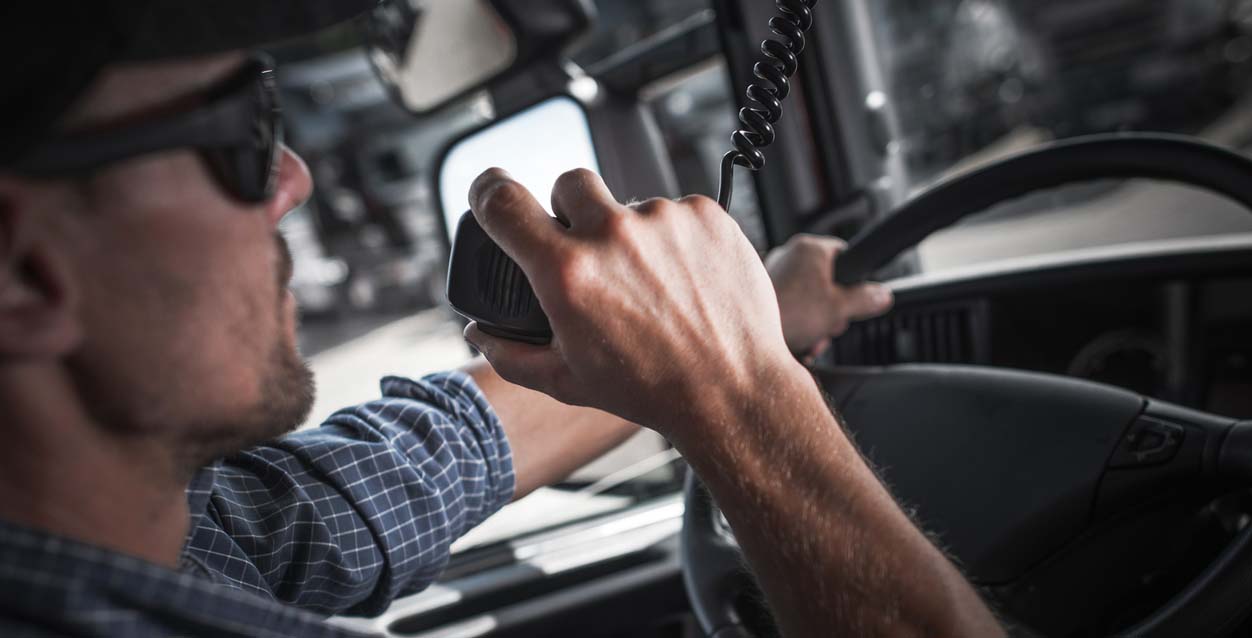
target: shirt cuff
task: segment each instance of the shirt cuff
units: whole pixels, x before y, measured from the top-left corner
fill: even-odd
[[[449,371],[428,375],[419,380],[391,376],[381,379],[381,389],[384,397],[409,399],[426,403],[445,412],[471,435],[467,439],[475,443],[487,468],[487,505],[470,525],[477,525],[512,500],[516,484],[511,448],[500,420],[471,376],[461,371]]]

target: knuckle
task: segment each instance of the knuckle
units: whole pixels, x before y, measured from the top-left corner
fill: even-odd
[[[813,235],[805,233],[794,235],[787,243],[799,249],[810,250],[821,247],[821,240],[817,237]]]
[[[582,184],[595,181],[599,177],[592,171],[585,168],[576,168],[565,172],[560,175],[556,182],[558,186],[569,187],[576,187]]]
[[[711,213],[715,213],[722,214],[723,211],[716,201],[709,197],[702,195],[689,195],[678,200],[678,203],[692,210],[692,212],[702,215],[707,215]]]
[[[516,207],[524,201],[529,194],[522,185],[512,180],[503,180],[491,186],[484,196],[481,204],[485,211],[498,212]]]
[[[632,206],[637,212],[646,215],[651,216],[663,213],[674,206],[674,202],[664,198],[653,198],[637,203]]]
[[[828,238],[809,234],[800,234],[793,237],[788,243],[792,249],[796,254],[814,258],[821,257],[831,254],[836,247],[836,244]]]
[[[620,240],[630,236],[631,234],[630,228],[632,220],[628,215],[621,214],[617,212],[610,212],[603,217],[601,224],[601,231],[605,237],[614,240]]]
[[[701,195],[691,195],[683,198],[677,202],[684,210],[686,216],[694,220],[702,227],[720,237],[731,237],[740,232],[738,224],[711,198]]]

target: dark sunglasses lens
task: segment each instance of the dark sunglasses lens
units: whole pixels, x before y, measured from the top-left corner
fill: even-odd
[[[265,199],[272,197],[277,184],[282,153],[283,135],[283,126],[276,85],[273,72],[267,69],[261,76],[258,85],[258,115],[256,119],[254,138],[255,150],[257,159],[263,162],[258,168],[259,189]]]
[[[276,187],[283,138],[281,118],[272,73],[267,70],[258,73],[253,100],[254,109],[247,125],[250,129],[244,141],[232,147],[208,150],[206,154],[209,165],[232,194],[245,202],[260,203],[267,201],[273,194]]]

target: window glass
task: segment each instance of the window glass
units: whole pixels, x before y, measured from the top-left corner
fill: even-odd
[[[702,65],[657,82],[645,91],[643,97],[651,108],[663,136],[681,193],[701,193],[714,197],[719,189],[721,159],[731,148],[731,132],[741,127],[730,91],[731,83],[724,60],[720,56]],[[764,251],[768,245],[752,172],[740,169],[734,172],[733,198],[730,213],[759,251]]]
[[[1194,135],[1245,152],[1252,138],[1252,1],[1240,0],[883,0],[869,3],[876,42],[902,132],[901,146],[914,192],[954,173],[1048,141],[1111,131],[1161,131]],[[1059,189],[1001,207],[927,241],[920,250],[924,267],[930,269],[1005,257],[1126,242],[1252,231],[1252,216],[1218,197],[1174,185],[1137,181],[1092,183]]]
[[[598,15],[594,30],[572,54],[572,59],[581,66],[590,66],[687,18],[711,7],[711,0],[595,0],[594,4]]]
[[[586,116],[580,105],[569,97],[556,97],[511,116],[456,142],[450,149],[439,175],[440,199],[450,240],[454,238],[457,224],[467,207],[467,194],[473,182],[486,167],[498,167],[508,172],[531,192],[545,209],[550,208],[549,194],[561,175],[571,169],[584,168],[599,173],[600,168]]]

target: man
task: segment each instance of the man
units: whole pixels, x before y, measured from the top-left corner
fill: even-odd
[[[728,216],[704,199],[619,206],[593,174],[574,172],[553,191],[554,207],[572,226],[559,232],[524,190],[496,170],[477,181],[470,201],[483,226],[528,270],[557,333],[550,348],[527,347],[466,331],[492,363],[419,380],[384,379],[384,399],[338,412],[319,429],[282,437],[307,412],[313,387],[296,350],[289,258],[275,224],[312,189],[305,166],[278,139],[269,68],[240,49],[322,26],[351,15],[370,2],[250,1],[211,3],[88,2],[70,52],[40,50],[6,88],[7,146],[0,173],[0,405],[5,406],[7,445],[0,452],[0,635],[337,635],[309,612],[377,613],[396,596],[424,587],[440,572],[452,541],[511,498],[557,479],[646,425],[671,437],[721,501],[789,634],[859,633],[986,634],[998,631],[975,593],[902,514],[843,437],[807,372],[792,358],[767,273]],[[852,318],[880,313],[890,302],[880,287],[839,290],[825,279],[836,246],[809,239],[773,260],[794,346],[804,349]],[[7,18],[10,48],[30,22]]]

